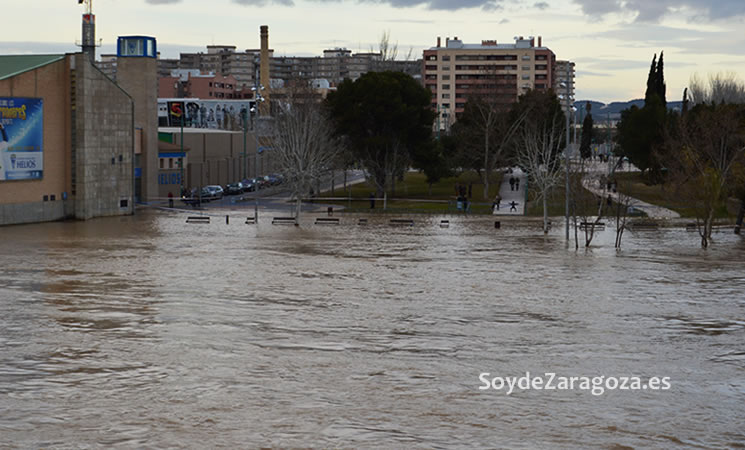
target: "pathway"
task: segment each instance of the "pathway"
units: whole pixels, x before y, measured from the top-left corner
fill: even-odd
[[[501,204],[499,209],[494,208],[493,215],[524,215],[525,211],[525,202],[526,196],[527,178],[524,172],[519,168],[513,168],[513,174],[505,173],[501,184],[499,193],[501,197]],[[517,189],[513,189],[509,181],[513,177],[519,181]],[[510,204],[514,201],[516,204],[513,211]]]

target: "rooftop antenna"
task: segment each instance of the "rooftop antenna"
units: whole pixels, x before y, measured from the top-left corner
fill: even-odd
[[[92,0],[77,0],[79,4],[86,4],[86,11],[82,17],[82,43],[75,43],[82,48],[83,53],[88,55],[92,63],[95,63],[95,57],[96,47],[101,45],[100,41],[96,45],[95,34],[95,16],[92,12]]]

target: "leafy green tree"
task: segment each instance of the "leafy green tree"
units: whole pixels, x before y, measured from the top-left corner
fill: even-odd
[[[378,195],[382,195],[395,176],[409,164],[412,152],[420,146],[425,146],[432,136],[432,126],[435,116],[430,105],[432,93],[406,73],[389,72],[369,72],[355,81],[347,80],[341,83],[336,91],[329,94],[327,102],[339,134],[346,136],[352,152],[365,168],[376,188]]]

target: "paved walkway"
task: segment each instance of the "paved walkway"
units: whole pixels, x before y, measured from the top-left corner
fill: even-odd
[[[675,211],[656,205],[645,202],[638,199],[629,197],[625,200],[619,200],[621,194],[617,192],[609,192],[601,186],[601,181],[595,177],[585,177],[582,181],[583,186],[588,190],[602,198],[606,198],[609,194],[615,203],[623,203],[628,201],[630,207],[633,207],[644,212],[649,218],[664,219],[672,219],[679,218],[680,214]]]
[[[525,211],[525,205],[527,181],[526,174],[519,168],[513,168],[513,174],[505,173],[501,184],[499,193],[502,199],[499,209],[495,208],[492,213],[495,215],[524,215]],[[511,177],[520,181],[516,184],[517,190],[510,184]],[[511,202],[515,202],[514,210],[511,206]]]

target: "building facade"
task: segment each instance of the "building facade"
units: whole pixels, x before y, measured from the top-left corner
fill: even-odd
[[[467,44],[457,38],[446,38],[444,47],[439,36],[436,46],[423,52],[422,75],[422,82],[432,93],[432,107],[438,112],[438,121],[440,129],[445,129],[456,120],[458,114],[462,113],[469,97],[481,96],[506,107],[518,100],[519,96],[531,89],[540,90],[548,90],[554,88],[555,78],[555,55],[550,49],[542,45],[542,37],[531,38],[516,37],[514,43],[500,44],[495,40],[484,40],[479,44]]]
[[[134,210],[134,186],[133,179],[135,151],[134,99],[92,64],[88,55],[77,53],[60,55],[22,55],[0,56],[0,122],[3,126],[0,147],[0,225],[52,221],[67,218],[88,219],[96,217],[132,214]]]
[[[570,61],[560,60],[556,62],[555,76],[553,88],[556,94],[560,96],[559,100],[565,113],[571,109],[575,102],[575,63]]]

